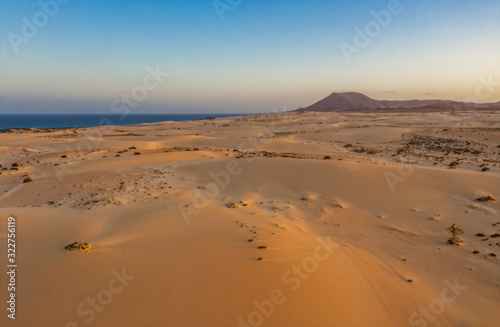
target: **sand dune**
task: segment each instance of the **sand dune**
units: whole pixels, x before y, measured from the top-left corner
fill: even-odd
[[[17,325],[22,326],[431,326],[497,326],[500,319],[500,236],[500,202],[476,200],[487,195],[500,201],[500,118],[497,113],[472,112],[411,114],[313,113],[269,114],[174,123],[73,129],[52,131],[16,131],[0,134],[1,150],[0,186],[1,248],[5,250],[5,229],[7,216],[16,216],[18,249]],[[446,230],[453,222],[464,231],[461,246],[447,245],[450,235]],[[89,251],[66,251],[64,247],[79,240],[93,245]],[[7,274],[0,274],[0,285],[6,285]],[[8,318],[2,314],[0,320],[4,325]],[[23,182],[28,175],[32,182]]]

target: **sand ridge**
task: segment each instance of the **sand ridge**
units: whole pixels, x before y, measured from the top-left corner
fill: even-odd
[[[242,326],[256,324],[263,326],[460,326],[495,326],[500,317],[500,274],[498,257],[500,248],[500,158],[500,116],[495,112],[463,112],[449,113],[275,113],[184,122],[46,130],[12,130],[1,134],[0,217],[16,216],[18,223],[20,280],[18,321],[21,325],[46,326]],[[461,246],[446,245],[449,235],[445,229],[454,223],[465,231]],[[88,251],[66,251],[64,247],[79,240],[93,245]],[[124,286],[106,302],[102,296],[111,286]],[[100,311],[87,304],[88,297],[97,299]],[[477,201],[488,195],[497,200]]]

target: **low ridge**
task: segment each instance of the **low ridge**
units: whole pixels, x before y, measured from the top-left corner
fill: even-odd
[[[444,110],[485,109],[489,109],[496,110],[500,109],[500,103],[490,103],[484,104],[459,102],[447,100],[377,100],[369,97],[361,93],[355,92],[345,92],[343,93],[333,93],[321,100],[305,108],[300,108],[294,111],[304,112],[302,111],[314,111],[325,112],[330,111],[353,110],[393,109],[411,109],[434,110]]]

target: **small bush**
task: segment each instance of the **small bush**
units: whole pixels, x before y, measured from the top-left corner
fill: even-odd
[[[91,246],[89,243],[83,242],[75,242],[71,244],[70,244],[65,247],[65,249],[70,251],[79,250],[83,251],[87,250],[91,248]]]
[[[488,195],[489,196],[484,196],[476,199],[476,201],[483,202],[492,202],[496,201],[495,199]]]
[[[459,237],[461,235],[465,233],[453,223],[450,227],[447,228],[447,230],[451,235],[452,237],[448,240],[448,244],[457,245],[464,241]]]

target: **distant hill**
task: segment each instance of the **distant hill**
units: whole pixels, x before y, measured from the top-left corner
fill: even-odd
[[[488,109],[500,109],[500,102],[495,103],[481,104],[457,102],[448,100],[403,100],[399,101],[389,100],[377,100],[369,97],[361,93],[353,92],[346,92],[344,93],[332,93],[327,97],[305,108],[300,108],[294,111],[304,112],[305,111],[316,111],[323,112],[349,110],[361,110],[394,109],[403,110],[401,109],[441,110],[449,110]]]

